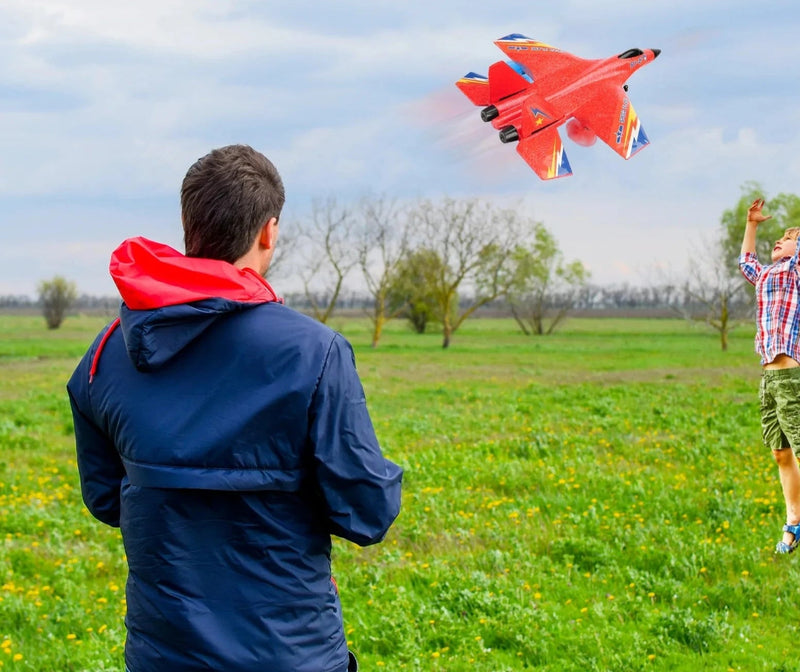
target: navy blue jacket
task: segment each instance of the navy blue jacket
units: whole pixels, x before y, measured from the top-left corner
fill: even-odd
[[[331,533],[365,546],[381,540],[399,512],[402,469],[383,457],[371,423],[351,347],[340,334],[282,305],[262,277],[218,261],[187,258],[170,248],[139,238],[126,241],[113,255],[111,270],[123,297],[120,318],[100,333],[67,384],[75,423],[78,464],[84,501],[93,515],[109,525],[120,526],[128,562],[126,663],[131,672],[223,670],[230,672],[346,672],[348,656],[338,591],[331,577]]]

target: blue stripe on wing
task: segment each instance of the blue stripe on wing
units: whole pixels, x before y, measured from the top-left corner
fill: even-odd
[[[498,41],[526,41],[530,42],[534,40],[524,35],[517,33],[513,33],[499,39]]]
[[[461,79],[468,80],[472,80],[477,81],[483,83],[488,81],[488,77],[474,72],[470,72],[465,75]]]

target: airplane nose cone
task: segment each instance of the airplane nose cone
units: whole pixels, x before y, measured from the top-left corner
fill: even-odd
[[[652,50],[654,57],[654,58],[659,56],[658,55],[662,52],[661,51],[660,49],[652,49]]]

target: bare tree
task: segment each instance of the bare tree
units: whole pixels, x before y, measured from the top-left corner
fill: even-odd
[[[550,334],[564,318],[577,300],[590,275],[587,269],[578,261],[566,263],[554,237],[540,222],[534,225],[534,240],[529,246],[520,245],[515,248],[513,256],[514,266],[513,282],[508,293],[508,302],[513,316],[525,334]]]
[[[290,261],[297,251],[299,244],[300,232],[296,223],[291,221],[285,223],[282,218],[279,227],[279,235],[277,244],[274,251],[267,274],[268,279],[282,276],[286,274]]]
[[[372,348],[377,347],[385,323],[399,314],[406,304],[392,290],[403,259],[407,256],[409,227],[408,213],[384,197],[366,197],[361,201],[362,228],[356,245],[358,260],[372,304],[369,314],[372,325]]]
[[[40,282],[38,286],[38,293],[44,316],[49,329],[57,329],[63,321],[66,312],[77,298],[77,290],[75,284],[60,276],[56,276],[50,280]]]
[[[688,277],[684,285],[684,300],[676,309],[687,319],[694,321],[703,321],[719,333],[721,350],[727,351],[730,331],[744,322],[749,312],[746,289],[746,282],[731,259],[724,237],[702,243],[702,252],[697,252],[691,255]]]
[[[323,323],[327,323],[335,308],[345,278],[359,261],[354,240],[355,219],[349,208],[338,205],[334,197],[323,200],[313,200],[310,220],[300,223],[298,227],[299,234],[307,244],[307,254],[305,270],[301,272],[305,295],[311,307],[313,317]],[[315,281],[323,283],[322,291],[314,288]]]
[[[436,255],[441,262],[430,280],[434,316],[443,326],[443,348],[449,347],[452,335],[466,319],[480,307],[504,295],[514,279],[508,262],[525,224],[514,210],[497,208],[476,199],[458,200],[446,198],[439,202],[420,201],[413,214],[418,233],[426,248]],[[458,305],[459,289],[469,287],[472,291],[472,299],[464,305]]]

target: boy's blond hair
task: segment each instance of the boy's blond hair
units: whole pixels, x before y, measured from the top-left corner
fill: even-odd
[[[786,229],[784,233],[784,238],[789,237],[794,240],[798,240],[800,237],[800,227],[792,227]]]

